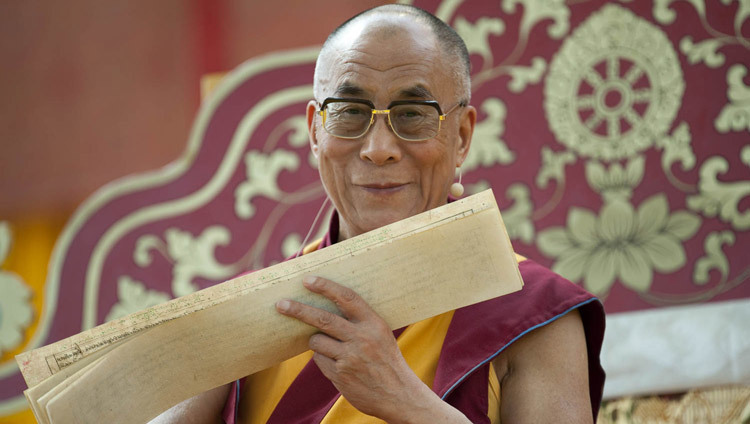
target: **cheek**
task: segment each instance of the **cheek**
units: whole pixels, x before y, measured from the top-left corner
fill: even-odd
[[[415,149],[411,155],[415,161],[415,165],[419,168],[423,178],[429,179],[433,190],[437,189],[451,182],[453,177],[453,171],[455,167],[455,155],[442,144],[432,148],[420,149]]]
[[[351,161],[352,155],[356,154],[356,150],[355,146],[345,143],[341,143],[334,141],[325,141],[318,144],[318,162],[319,172],[326,189],[330,193],[343,186],[347,178],[347,166]]]

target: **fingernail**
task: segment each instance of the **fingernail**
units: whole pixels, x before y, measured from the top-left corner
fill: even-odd
[[[278,302],[277,302],[276,306],[278,310],[282,311],[286,311],[288,310],[290,306],[290,302],[287,300],[282,300]]]
[[[302,281],[304,285],[312,286],[316,284],[317,278],[313,276],[305,276]]]

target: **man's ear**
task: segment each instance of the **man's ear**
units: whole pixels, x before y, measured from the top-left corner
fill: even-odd
[[[467,105],[462,112],[459,123],[459,138],[457,148],[457,166],[461,166],[468,154],[476,122],[477,113],[475,108],[471,105]]]
[[[314,99],[307,103],[306,115],[310,147],[313,154],[316,158],[318,157],[319,149],[317,138],[316,128],[315,123],[315,117],[317,113],[317,103]]]

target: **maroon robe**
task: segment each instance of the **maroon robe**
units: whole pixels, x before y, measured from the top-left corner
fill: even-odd
[[[602,396],[604,375],[599,358],[605,324],[603,307],[597,298],[576,285],[531,260],[524,260],[518,264],[525,285],[520,291],[456,310],[443,343],[432,389],[444,400],[459,410],[474,423],[489,423],[488,410],[489,363],[511,344],[530,331],[550,323],[575,309],[579,311],[584,328],[587,345],[590,395],[593,417],[595,422]],[[319,423],[341,394],[310,359],[282,397],[268,422],[281,424],[302,423]],[[240,394],[244,379],[234,382],[224,410],[224,419],[227,424],[235,424]],[[334,213],[329,231],[318,249],[326,247],[338,238],[338,216]]]

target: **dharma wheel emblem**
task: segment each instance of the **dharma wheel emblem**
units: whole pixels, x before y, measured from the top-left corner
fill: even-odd
[[[630,157],[650,147],[669,130],[679,108],[685,87],[683,76],[675,51],[670,41],[659,28],[619,6],[608,4],[578,27],[564,43],[551,62],[549,74],[545,83],[545,112],[551,129],[559,141],[581,156],[610,161]]]

